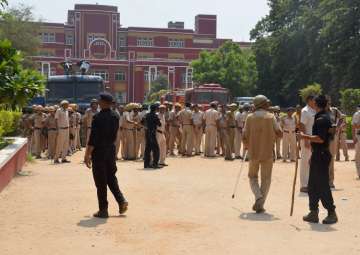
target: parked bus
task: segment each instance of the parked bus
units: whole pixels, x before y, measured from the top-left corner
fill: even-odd
[[[59,104],[63,100],[67,100],[71,103],[75,103],[79,105],[79,111],[85,111],[89,107],[91,99],[97,98],[99,94],[105,90],[103,79],[99,76],[85,75],[60,75],[58,76],[49,76],[47,83],[47,87],[45,99],[46,103],[50,105]]]
[[[223,104],[228,104],[230,100],[230,93],[228,89],[224,88],[219,84],[205,84],[189,89],[185,90],[185,101],[194,104],[200,104],[207,108],[209,107],[209,105],[212,101],[216,101],[220,104],[225,105]]]

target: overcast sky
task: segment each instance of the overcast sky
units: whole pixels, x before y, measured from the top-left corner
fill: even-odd
[[[79,0],[75,1],[71,0],[9,0],[10,6],[22,3],[33,6],[35,15],[45,21],[65,23],[68,9],[73,9],[75,3],[114,5],[118,7],[120,14],[120,21],[123,26],[167,27],[167,21],[185,21],[185,28],[194,28],[194,17],[198,14],[216,14],[218,17],[218,37],[225,38],[231,38],[240,41],[245,41],[249,40],[249,33],[259,19],[267,14],[268,11],[267,0],[117,0]]]

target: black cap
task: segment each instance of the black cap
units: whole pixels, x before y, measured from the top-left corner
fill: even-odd
[[[106,102],[111,103],[113,102],[113,96],[111,94],[107,93],[100,93],[99,98],[99,100],[102,100]]]
[[[158,109],[159,105],[157,104],[152,104],[150,107],[151,112],[152,111],[156,111]]]

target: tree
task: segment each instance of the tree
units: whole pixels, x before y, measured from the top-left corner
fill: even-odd
[[[343,88],[356,87],[360,78],[360,57],[358,53],[360,49],[360,33],[360,2],[355,0],[340,1],[336,0],[325,0],[321,1],[311,0],[295,0],[291,1],[273,0],[267,0],[271,10],[268,15],[259,21],[251,33],[251,38],[256,41],[253,46],[259,75],[259,80],[257,86],[259,92],[265,93],[270,90],[269,96],[274,102],[282,104],[289,104],[297,100],[297,94],[293,91],[297,91],[307,84],[318,83],[322,84],[324,91],[331,95],[336,102],[340,95],[339,91]]]
[[[40,29],[40,23],[36,22],[32,12],[32,8],[28,6],[22,5],[18,5],[20,6],[10,8],[6,10],[3,14],[1,18],[0,27],[0,40],[7,39],[11,41],[13,46],[14,47],[22,52],[25,59],[24,65],[26,66],[33,67],[33,64],[28,56],[34,56],[38,50],[40,43],[39,35]]]
[[[168,90],[169,86],[167,77],[164,75],[159,75],[155,80],[151,82],[151,88],[146,101],[150,102],[151,103],[157,101],[159,101],[161,97],[162,96],[168,92]]]
[[[346,114],[351,115],[353,114],[357,107],[360,103],[360,89],[346,89],[342,91],[341,92],[341,98],[340,100],[342,109]]]
[[[257,80],[257,73],[254,54],[250,51],[243,51],[238,44],[228,41],[215,51],[212,52],[206,51],[201,52],[198,60],[194,60],[191,64],[193,71],[193,78],[196,83],[218,83],[229,89],[234,96],[251,96],[254,90]]]
[[[22,65],[23,57],[21,53],[13,47],[10,41],[6,40],[2,40],[0,43],[0,105],[6,108],[13,109],[24,106],[35,96],[42,93],[44,90],[44,77],[36,71],[28,69],[24,69]]]
[[[320,84],[314,83],[316,84],[311,84],[300,90],[299,91],[301,97],[303,102],[306,103],[306,100],[308,96],[313,95],[315,96],[323,94],[322,93],[322,89]]]

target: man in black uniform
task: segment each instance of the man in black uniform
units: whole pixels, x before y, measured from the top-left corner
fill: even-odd
[[[144,168],[162,168],[158,165],[159,159],[159,146],[157,142],[156,136],[157,128],[161,126],[161,122],[156,113],[158,106],[157,104],[154,104],[150,106],[150,113],[146,114],[146,115],[143,122],[144,122],[144,126],[146,127],[145,131],[145,135],[146,143],[145,141],[144,164]],[[152,165],[150,165],[151,153],[152,151]]]
[[[304,216],[302,220],[313,223],[319,223],[318,213],[319,214],[318,204],[320,200],[323,204],[324,208],[328,210],[328,216],[323,220],[323,224],[335,224],[338,220],[335,210],[335,207],[329,183],[329,168],[332,157],[329,148],[330,141],[333,139],[333,129],[329,114],[325,111],[328,102],[325,96],[317,96],[315,100],[317,115],[316,113],[312,133],[314,135],[307,135],[300,133],[299,138],[311,141],[312,153],[310,161],[310,171],[308,189],[310,213],[306,216]]]
[[[127,210],[128,204],[119,188],[118,182],[115,174],[117,170],[116,163],[115,146],[115,142],[119,125],[119,119],[117,114],[111,109],[113,98],[110,94],[102,93],[99,98],[99,104],[101,111],[93,116],[91,128],[91,132],[86,151],[84,161],[88,168],[92,167],[94,180],[97,190],[97,194],[99,206],[99,211],[93,215],[95,217],[104,218],[108,218],[107,186],[108,186],[119,205],[119,213],[124,214]]]

